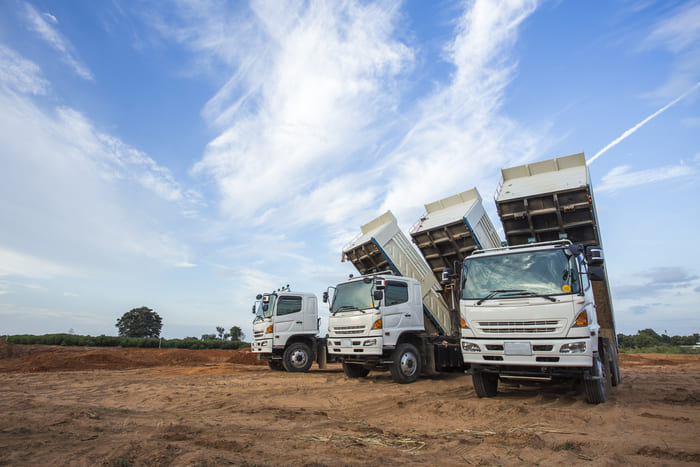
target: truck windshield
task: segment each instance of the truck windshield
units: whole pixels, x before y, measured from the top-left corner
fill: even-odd
[[[268,295],[264,295],[262,300],[256,301],[256,312],[255,316],[254,321],[260,320],[271,317],[274,306],[275,301],[277,297],[272,294]]]
[[[361,280],[339,284],[336,289],[333,302],[330,313],[334,314],[338,312],[354,310],[360,310],[373,307],[373,293],[375,289],[374,285],[374,281],[367,283]]]
[[[526,296],[544,296],[579,293],[578,272],[575,259],[568,250],[562,249],[516,252],[510,254],[489,256],[473,256],[464,262],[463,276],[462,299],[515,298]]]

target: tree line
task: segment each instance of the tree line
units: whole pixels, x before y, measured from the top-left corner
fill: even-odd
[[[618,343],[621,348],[641,348],[664,345],[673,346],[691,346],[700,343],[700,334],[696,333],[686,336],[678,336],[680,335],[669,336],[665,333],[660,335],[652,329],[639,330],[635,335],[618,334]]]

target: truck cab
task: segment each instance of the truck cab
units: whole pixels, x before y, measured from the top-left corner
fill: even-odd
[[[304,372],[309,369],[313,361],[319,357],[319,340],[317,336],[319,325],[317,303],[317,298],[313,293],[293,292],[286,288],[272,293],[259,294],[253,307],[253,312],[255,316],[253,323],[253,341],[251,345],[251,351],[268,361],[270,368],[277,370],[285,370],[295,372]]]
[[[427,336],[425,331],[424,310],[421,283],[416,279],[384,273],[360,276],[341,283],[334,287],[334,293],[330,304],[329,335],[327,342],[329,356],[341,361],[346,375],[350,377],[365,377],[372,370],[389,370],[394,380],[399,383],[409,383],[415,381],[423,371],[432,372],[445,360],[440,357],[451,353],[433,342],[439,340],[443,347],[448,347],[446,341],[450,338],[435,336]],[[456,342],[453,344],[452,361],[455,366],[463,367]],[[324,302],[330,298],[328,292],[324,294]]]
[[[461,347],[465,363],[470,363],[475,390],[480,397],[490,397],[496,394],[499,379],[543,381],[564,378],[576,378],[582,381],[588,401],[596,404],[606,400],[606,377],[610,378],[614,386],[619,380],[616,346],[601,335],[601,327],[598,321],[592,281],[603,280],[602,259],[598,249],[591,249],[587,258],[585,249],[566,240],[494,249],[476,252],[464,261],[461,282],[460,310],[463,317],[461,332]]]

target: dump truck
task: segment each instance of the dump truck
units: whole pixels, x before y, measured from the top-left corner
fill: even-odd
[[[330,305],[328,353],[343,362],[343,369],[348,377],[363,377],[373,370],[390,370],[393,379],[400,384],[414,382],[422,373],[428,375],[443,371],[453,371],[466,369],[459,348],[458,326],[453,323],[454,317],[445,299],[441,285],[441,274],[423,259],[399,227],[396,219],[389,210],[382,215],[361,227],[361,234],[343,249],[343,260],[349,260],[361,274],[337,285],[324,294],[324,301],[330,300],[330,291],[334,292]],[[447,221],[447,225],[453,225],[453,216],[436,216],[439,210],[437,204],[434,209],[427,207],[426,226],[437,227],[441,221]],[[469,230],[450,236],[451,241],[472,237],[473,231]],[[466,197],[455,204],[465,208]],[[463,225],[466,211],[461,211],[460,221]],[[473,205],[476,200],[471,198],[467,201]],[[428,214],[435,216],[427,221]],[[457,255],[466,254],[458,250]]]
[[[267,361],[270,369],[293,372],[307,372],[315,361],[324,369],[327,362],[326,340],[318,335],[320,323],[318,316],[317,298],[315,294],[303,292],[292,292],[288,285],[270,293],[258,294],[252,311],[255,315],[253,323],[253,341],[251,345],[251,351]]]
[[[602,251],[602,241],[585,154],[581,153],[501,170],[503,178],[496,197],[497,207],[507,241],[507,246],[476,251],[464,260],[461,277],[462,353],[465,363],[469,363],[475,389],[479,398],[496,396],[499,381],[524,382],[575,379],[582,383],[588,403],[606,402],[609,387],[620,384],[620,377],[614,316]]]
[[[500,247],[501,240],[483,206],[482,199],[476,187],[472,189],[425,205],[425,212],[409,231],[412,240],[426,260],[436,279],[443,284],[443,297],[450,307],[453,336],[459,333],[459,318],[457,306],[458,298],[457,289],[454,285],[462,261],[474,251],[478,249]]]

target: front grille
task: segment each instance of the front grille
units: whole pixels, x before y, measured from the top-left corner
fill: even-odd
[[[479,329],[482,333],[489,334],[553,334],[563,331],[564,320],[532,320],[530,321],[488,321],[478,322]]]
[[[343,326],[332,328],[333,332],[337,335],[360,335],[364,333],[365,327],[361,325],[359,326]]]
[[[255,331],[254,333],[254,337],[257,338],[259,338],[263,336],[264,335],[264,331]]]

